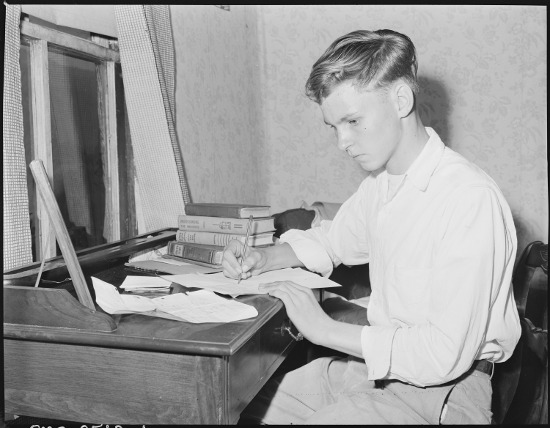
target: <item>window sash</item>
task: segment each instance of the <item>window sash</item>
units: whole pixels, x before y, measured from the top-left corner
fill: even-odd
[[[119,240],[121,236],[120,211],[120,189],[118,161],[117,127],[115,80],[115,62],[120,62],[120,56],[115,44],[108,39],[93,35],[91,41],[23,20],[21,24],[21,37],[27,39],[30,45],[32,121],[33,137],[33,148],[36,159],[42,160],[53,188],[53,175],[50,96],[48,65],[48,47],[52,46],[64,52],[96,63],[97,67],[100,133],[102,150],[105,154],[104,163],[106,194],[106,208],[105,237],[108,243]],[[56,239],[42,201],[35,194],[38,215],[35,246],[37,260],[56,257]]]

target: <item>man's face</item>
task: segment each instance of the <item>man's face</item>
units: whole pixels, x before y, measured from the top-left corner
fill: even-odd
[[[370,91],[353,86],[350,82],[343,82],[334,88],[330,95],[323,100],[320,106],[324,117],[325,123],[335,130],[338,148],[345,151],[367,171],[373,171],[385,166],[389,173],[400,174],[398,156],[396,154],[401,138],[400,120],[390,94],[379,91]]]

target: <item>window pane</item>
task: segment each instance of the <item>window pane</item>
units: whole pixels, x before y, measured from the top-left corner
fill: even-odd
[[[98,113],[98,88],[95,63],[90,61],[74,57],[62,52],[49,49],[49,65],[53,167],[53,189],[72,241],[76,250],[98,245],[107,242],[103,236],[105,213],[105,195],[104,174],[100,142],[100,129]]]
[[[106,212],[107,191],[106,180],[110,175],[106,170],[101,138],[102,134],[100,127],[101,121],[99,108],[98,91],[98,65],[95,61],[55,46],[48,45],[48,63],[53,169],[53,180],[52,187],[74,247],[78,250],[106,243],[111,229],[105,223],[112,220],[111,213]],[[120,64],[115,64],[115,77],[117,144],[119,167],[119,206],[115,207],[120,216],[120,239],[130,238],[137,235],[137,225],[135,212],[133,154],[125,105],[123,81]],[[27,164],[36,157],[34,151],[31,60],[28,37],[21,38],[20,59],[23,106],[25,152]],[[33,260],[38,260],[41,246],[37,213],[37,195],[32,175],[29,169],[27,174]],[[57,255],[61,254],[57,246]]]

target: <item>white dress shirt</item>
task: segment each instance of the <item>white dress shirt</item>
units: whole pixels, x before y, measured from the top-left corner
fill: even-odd
[[[368,368],[369,379],[397,379],[419,386],[437,385],[455,379],[470,368],[474,360],[484,359],[500,363],[510,357],[520,337],[521,329],[511,284],[512,273],[517,247],[516,233],[510,209],[496,183],[478,167],[444,145],[434,129],[426,128],[430,138],[393,193],[388,198],[388,173],[384,170],[371,173],[361,184],[357,191],[341,207],[334,219],[306,231],[290,230],[281,236],[281,242],[288,242],[304,266],[327,277],[338,264],[353,265],[369,263],[371,292],[367,313],[370,325],[363,327],[361,337],[362,353]]]

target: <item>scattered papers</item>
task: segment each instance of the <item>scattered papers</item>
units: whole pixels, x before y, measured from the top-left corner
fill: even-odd
[[[108,283],[94,277],[91,278],[96,296],[96,303],[106,312],[112,314],[118,314],[139,313],[143,312],[154,311],[156,307],[152,300],[142,296],[127,295],[119,294],[115,287]]]
[[[256,317],[259,314],[254,306],[242,303],[232,299],[227,299],[207,290],[199,290],[186,294],[180,293],[168,296],[158,297],[154,299],[157,309],[193,323],[220,322],[229,322]]]
[[[202,290],[186,293],[180,293],[151,299],[141,296],[119,294],[116,288],[112,285],[92,276],[92,281],[95,291],[97,304],[106,312],[112,314],[126,314],[135,313],[152,316],[157,316],[195,323],[222,322],[231,322],[256,317],[258,313],[255,307],[230,299],[219,296],[210,291]]]
[[[287,268],[268,272],[243,280],[237,285],[237,280],[225,277],[222,273],[218,273],[206,275],[198,274],[170,275],[164,275],[160,277],[169,281],[177,283],[187,287],[193,287],[200,288],[235,297],[236,296],[250,294],[266,294],[266,292],[258,290],[260,285],[279,281],[291,281],[311,289],[341,286],[338,283],[303,269],[297,268]]]

